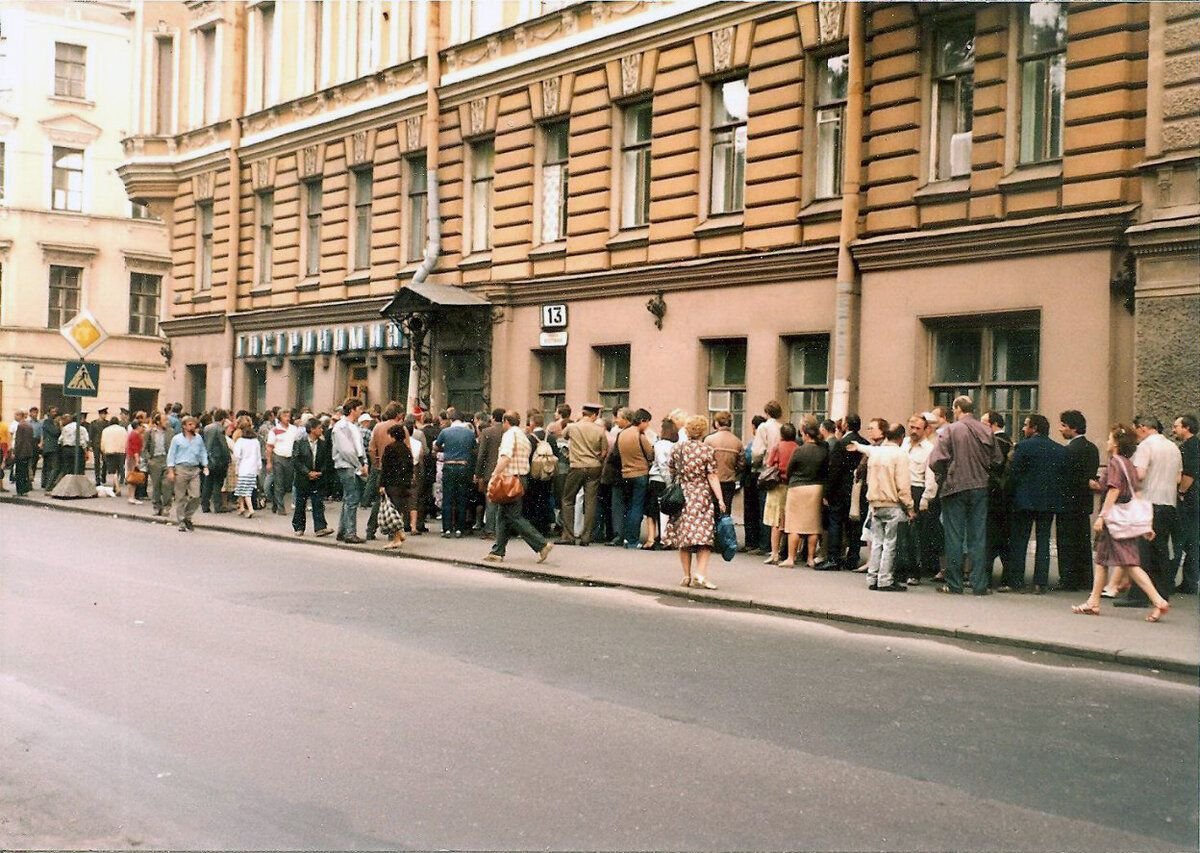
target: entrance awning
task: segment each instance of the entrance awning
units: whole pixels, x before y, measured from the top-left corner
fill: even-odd
[[[379,311],[383,316],[394,317],[411,313],[458,307],[490,307],[490,302],[458,286],[423,282],[419,284],[409,284],[400,288],[392,299]]]

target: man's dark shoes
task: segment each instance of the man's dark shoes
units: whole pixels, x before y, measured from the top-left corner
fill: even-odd
[[[364,544],[366,540],[356,535],[352,534],[344,537],[341,541],[346,544]]]
[[[877,591],[884,592],[907,592],[907,586],[893,582],[892,584],[877,587]]]
[[[1175,588],[1175,592],[1179,594],[1192,595],[1197,595],[1197,587],[1180,584]]]
[[[829,560],[825,560],[817,564],[813,568],[817,571],[837,571],[841,568],[837,563]]]

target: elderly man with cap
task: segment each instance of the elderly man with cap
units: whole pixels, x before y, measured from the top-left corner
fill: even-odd
[[[562,543],[571,545],[578,544],[584,546],[590,544],[595,522],[595,518],[602,466],[608,452],[608,438],[605,428],[597,419],[602,407],[597,403],[586,403],[582,408],[582,417],[563,428],[563,435],[568,447],[569,469],[564,487],[562,513],[563,520]],[[575,536],[575,507],[577,496],[582,488],[584,495],[584,523],[581,537],[577,540]]]
[[[103,485],[105,477],[105,463],[103,455],[100,449],[102,431],[109,426],[108,407],[98,409],[96,418],[87,424],[89,443],[93,450],[93,462],[96,485]]]

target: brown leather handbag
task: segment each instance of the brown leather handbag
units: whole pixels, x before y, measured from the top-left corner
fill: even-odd
[[[512,503],[521,499],[525,491],[520,477],[506,473],[493,478],[489,483],[487,491],[487,500],[493,503],[500,504]]]

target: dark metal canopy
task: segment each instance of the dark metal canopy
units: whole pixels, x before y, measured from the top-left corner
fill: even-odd
[[[381,315],[392,318],[414,313],[454,307],[488,307],[490,302],[458,286],[423,282],[418,284],[409,284],[400,288],[386,306],[381,309]]]

